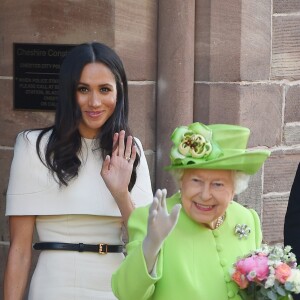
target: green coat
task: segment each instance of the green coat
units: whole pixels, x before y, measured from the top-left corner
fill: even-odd
[[[112,276],[112,289],[117,298],[121,300],[141,300],[145,299],[158,300],[236,300],[242,299],[237,295],[238,289],[236,284],[230,280],[230,271],[237,258],[244,255],[260,246],[262,238],[260,223],[257,213],[253,209],[248,209],[233,201],[227,208],[225,221],[218,229],[212,230],[191,220],[182,208],[177,225],[164,242],[157,261],[156,272],[157,276],[153,277],[148,274],[142,250],[142,242],[146,233],[149,206],[138,208],[132,213],[128,223],[129,241],[127,248],[127,256],[117,271]],[[234,232],[236,224],[247,224],[251,231],[247,238],[239,239]],[[167,204],[169,211],[176,203],[180,203],[180,194],[178,193],[167,199]]]

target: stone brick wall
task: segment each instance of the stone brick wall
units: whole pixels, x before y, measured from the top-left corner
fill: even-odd
[[[300,10],[299,1],[295,0],[238,1],[233,0],[225,1],[211,1],[201,0],[196,2],[195,83],[194,119],[198,119],[213,123],[228,122],[247,126],[251,129],[252,135],[249,141],[249,147],[261,146],[270,148],[272,153],[261,172],[252,178],[249,189],[238,197],[237,200],[257,210],[262,220],[264,239],[268,243],[282,242],[284,218],[289,194],[297,166],[300,161],[300,95],[299,91],[300,85],[300,29]]]
[[[175,126],[197,121],[208,123],[229,123],[249,126],[252,132],[249,147],[268,147],[273,153],[259,173],[252,177],[247,191],[237,197],[237,201],[256,209],[262,220],[264,238],[268,243],[283,242],[283,224],[289,193],[300,157],[300,8],[299,0],[225,0],[144,0],[140,1],[128,0],[87,0],[71,1],[23,0],[21,6],[18,0],[4,1],[0,13],[1,46],[0,51],[0,139],[0,235],[0,291],[2,291],[2,277],[9,244],[8,221],[4,216],[6,191],[15,136],[20,131],[27,128],[48,126],[53,120],[53,112],[13,110],[13,56],[12,47],[14,42],[25,43],[75,44],[93,40],[101,41],[113,47],[123,59],[129,80],[130,110],[130,124],[135,134],[142,141],[150,169],[153,187],[167,187],[170,194],[176,190],[169,175],[162,170],[162,166],[168,165],[169,137]],[[38,257],[34,256],[33,267]]]

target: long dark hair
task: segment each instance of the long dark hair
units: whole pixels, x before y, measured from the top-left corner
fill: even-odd
[[[113,150],[113,134],[125,129],[126,137],[131,134],[128,125],[128,86],[126,74],[121,60],[117,54],[109,47],[101,43],[93,42],[91,43],[86,43],[76,46],[68,53],[63,62],[60,70],[58,100],[55,117],[54,125],[43,129],[38,137],[36,145],[38,155],[41,160],[57,178],[60,184],[67,186],[69,181],[77,176],[81,165],[81,161],[77,155],[81,149],[81,137],[78,128],[81,118],[81,111],[76,101],[75,92],[83,69],[87,64],[97,62],[105,64],[111,71],[114,75],[116,81],[117,93],[117,101],[115,109],[111,117],[102,126],[99,134],[96,138],[97,144],[101,151],[102,158],[105,159],[106,155],[111,155]],[[140,159],[138,154],[134,164],[130,182],[128,187],[130,192],[136,181],[136,168]],[[41,153],[41,141],[44,135],[51,131],[45,151],[45,159],[43,160]]]

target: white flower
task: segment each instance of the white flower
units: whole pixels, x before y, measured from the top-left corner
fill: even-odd
[[[289,277],[287,278],[286,283],[290,283],[292,286],[292,287],[291,291],[297,294],[300,293],[300,270],[298,269],[291,269],[291,273]]]
[[[289,253],[291,251],[292,247],[288,245],[286,247],[285,245],[284,251],[285,253]]]
[[[269,266],[269,269],[270,275],[275,275],[275,268],[273,266]]]
[[[267,289],[274,286],[275,280],[276,279],[275,275],[271,274],[273,275],[270,274],[267,279],[264,286],[265,286],[266,290]]]

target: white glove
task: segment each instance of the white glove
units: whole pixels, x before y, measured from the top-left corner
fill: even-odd
[[[148,224],[147,230],[147,234],[143,242],[143,251],[149,274],[151,273],[156,261],[159,252],[164,240],[171,232],[174,228],[177,223],[181,206],[181,204],[176,204],[172,209],[170,215],[167,210],[166,203],[166,196],[167,192],[165,188],[162,190],[158,189],[155,194],[153,201],[149,209]]]

